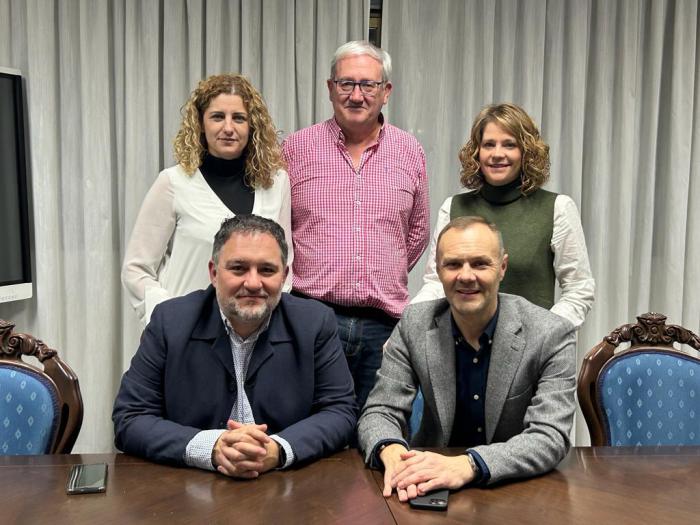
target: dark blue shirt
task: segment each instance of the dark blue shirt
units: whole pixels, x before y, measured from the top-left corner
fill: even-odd
[[[452,331],[455,344],[456,368],[456,403],[455,416],[449,446],[467,448],[486,444],[485,431],[485,402],[486,388],[492,343],[498,320],[500,308],[500,302],[494,315],[479,338],[479,349],[475,350],[464,338],[456,324],[453,316],[451,315]],[[490,472],[482,457],[474,449],[467,451],[474,459],[477,467],[476,477],[469,484],[484,486],[490,479]],[[393,439],[384,439],[376,444],[371,457],[370,466],[377,469],[382,465],[378,454],[384,446],[393,443],[399,443],[409,448],[407,441]]]
[[[498,305],[496,312],[485,328],[479,339],[479,349],[473,348],[462,335],[453,317],[451,315],[452,330],[455,343],[456,371],[456,401],[455,416],[449,446],[456,447],[471,447],[486,444],[485,431],[485,404],[486,386],[493,338],[497,323],[499,312]]]

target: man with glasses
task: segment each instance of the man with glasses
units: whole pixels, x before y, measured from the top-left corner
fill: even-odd
[[[374,384],[376,372],[381,365],[382,349],[408,301],[407,276],[427,246],[429,232],[429,204],[424,152],[417,140],[410,134],[387,123],[381,112],[391,93],[391,59],[387,52],[365,41],[353,41],[340,46],[335,52],[327,85],[334,112],[333,118],[290,135],[283,144],[291,185],[293,242],[295,251],[293,293],[322,301],[334,309],[339,324],[339,333],[354,380],[357,403],[362,406]]]

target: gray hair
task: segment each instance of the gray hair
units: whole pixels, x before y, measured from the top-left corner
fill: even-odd
[[[274,221],[252,214],[245,214],[229,218],[224,220],[214,238],[212,257],[214,263],[218,264],[218,260],[221,249],[234,233],[249,234],[258,234],[267,233],[274,237],[280,248],[283,267],[287,265],[288,247],[285,238],[285,233],[281,226]]]
[[[339,60],[350,56],[367,55],[380,62],[382,69],[382,81],[387,82],[390,78],[392,68],[390,55],[384,50],[367,41],[361,40],[347,42],[337,49],[331,62],[331,69],[330,78],[335,80],[336,69],[336,65]]]
[[[437,247],[442,236],[451,229],[456,229],[462,231],[476,224],[481,224],[489,228],[494,233],[497,235],[499,248],[499,255],[502,260],[506,252],[502,235],[500,231],[495,224],[490,222],[481,216],[462,216],[451,220],[441,231],[438,236],[436,244],[436,259],[437,257]]]

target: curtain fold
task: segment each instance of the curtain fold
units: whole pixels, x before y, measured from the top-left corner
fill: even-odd
[[[277,125],[285,134],[331,116],[324,83],[333,49],[347,40],[367,37],[369,0],[237,0],[101,0],[0,0],[0,65],[20,69],[25,75],[28,99],[28,129],[33,200],[35,287],[33,300],[0,304],[0,317],[15,321],[20,330],[36,334],[58,350],[80,377],[87,412],[76,452],[107,451],[112,447],[111,404],[122,373],[136,348],[140,327],[123,294],[118,276],[124,249],[144,194],[160,169],[173,163],[172,141],[179,124],[179,109],[200,78],[221,71],[239,71],[249,76],[264,94]],[[539,124],[552,153],[552,179],[546,188],[570,195],[579,206],[597,286],[596,303],[579,335],[578,359],[613,328],[650,309],[668,314],[669,321],[699,332],[700,298],[695,291],[700,278],[700,201],[700,86],[699,13],[697,3],[680,1],[584,0],[573,2],[456,0],[383,0],[383,46],[394,58],[394,90],[386,112],[388,120],[418,136],[428,157],[433,220],[443,199],[459,190],[457,152],[466,139],[473,118],[484,104],[512,100],[525,108]],[[410,276],[411,291],[419,288],[425,256]],[[578,444],[588,443],[583,420],[578,421]]]
[[[697,2],[676,1],[598,0],[551,2],[544,0],[434,0],[383,0],[383,46],[394,58],[394,89],[388,111],[391,122],[416,134],[427,152],[433,220],[442,201],[459,190],[458,150],[467,138],[473,118],[485,104],[509,101],[522,105],[535,120],[551,148],[551,179],[546,189],[570,195],[579,207],[597,288],[595,304],[579,334],[578,359],[614,328],[649,310],[665,313],[672,323],[681,324],[697,333],[700,325],[700,297],[696,292],[700,276],[700,222],[698,202],[700,70],[698,39],[699,15]],[[412,293],[420,287],[425,256],[409,277]],[[581,417],[577,424],[577,444],[588,444],[588,434]]]
[[[34,296],[32,300],[0,304],[0,317],[16,322],[18,330],[32,333],[57,349],[79,376],[86,412],[75,452],[101,452],[113,449],[111,410],[120,379],[136,349],[141,328],[134,313],[124,297],[119,274],[124,251],[143,197],[162,168],[173,164],[172,142],[180,123],[180,109],[200,79],[218,72],[240,72],[248,76],[264,95],[276,125],[287,133],[327,117],[331,112],[324,86],[334,49],[347,40],[367,38],[370,0],[0,0],[0,65],[20,69],[25,77],[28,109],[29,162],[32,180],[34,236]]]

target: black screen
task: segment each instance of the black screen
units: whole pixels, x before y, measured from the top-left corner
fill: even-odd
[[[17,284],[31,281],[31,269],[29,250],[29,236],[24,133],[24,105],[21,76],[0,71],[0,238],[0,285]]]

